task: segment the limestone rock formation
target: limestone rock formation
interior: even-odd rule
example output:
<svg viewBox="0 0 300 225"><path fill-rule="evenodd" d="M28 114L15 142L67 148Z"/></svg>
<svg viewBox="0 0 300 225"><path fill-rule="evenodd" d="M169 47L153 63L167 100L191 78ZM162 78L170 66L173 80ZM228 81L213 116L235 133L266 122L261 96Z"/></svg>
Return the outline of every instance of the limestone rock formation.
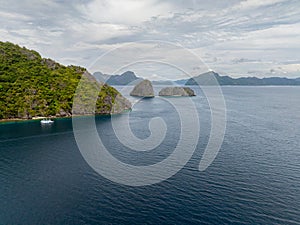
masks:
<svg viewBox="0 0 300 225"><path fill-rule="evenodd" d="M130 94L131 96L146 97L154 97L154 92L153 87L151 81L147 80L143 80L135 86L133 90L132 90Z"/></svg>
<svg viewBox="0 0 300 225"><path fill-rule="evenodd" d="M163 88L159 93L159 96L195 96L195 95L194 91L190 88L186 87L167 87Z"/></svg>

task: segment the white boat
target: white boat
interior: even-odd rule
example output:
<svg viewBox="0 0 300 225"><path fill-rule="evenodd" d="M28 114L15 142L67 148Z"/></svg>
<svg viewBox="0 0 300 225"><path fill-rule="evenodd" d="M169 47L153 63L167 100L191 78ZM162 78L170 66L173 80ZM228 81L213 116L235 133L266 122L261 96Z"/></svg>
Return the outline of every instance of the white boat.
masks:
<svg viewBox="0 0 300 225"><path fill-rule="evenodd" d="M41 122L41 124L51 124L55 122L49 119L43 119L39 122Z"/></svg>

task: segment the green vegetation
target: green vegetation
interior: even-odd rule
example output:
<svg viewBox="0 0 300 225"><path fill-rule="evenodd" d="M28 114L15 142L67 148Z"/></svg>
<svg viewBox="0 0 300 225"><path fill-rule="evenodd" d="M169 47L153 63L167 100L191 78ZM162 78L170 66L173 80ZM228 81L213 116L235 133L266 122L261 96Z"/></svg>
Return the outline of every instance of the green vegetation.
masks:
<svg viewBox="0 0 300 225"><path fill-rule="evenodd" d="M97 88L98 99L96 103L96 113L103 114L115 113L113 104L117 96L122 101L121 108L119 103L119 111L130 108L130 104L126 99L119 95L118 91L107 85L100 85L91 75L87 73L86 69L76 66L64 66L57 63L50 59L44 59L35 51L20 47L11 43L0 42L0 119L7 119L18 118L29 119L36 116L71 116L73 100L77 86L81 78L86 74L89 80L90 84ZM89 98L88 89L85 98Z"/></svg>

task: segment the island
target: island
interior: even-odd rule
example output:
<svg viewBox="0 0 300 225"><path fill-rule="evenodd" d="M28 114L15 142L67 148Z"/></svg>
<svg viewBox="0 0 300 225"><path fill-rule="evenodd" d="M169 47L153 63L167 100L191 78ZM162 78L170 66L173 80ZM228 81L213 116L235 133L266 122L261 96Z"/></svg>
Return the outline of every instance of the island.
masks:
<svg viewBox="0 0 300 225"><path fill-rule="evenodd" d="M92 75L99 81L104 82L109 85L115 86L122 85L135 85L144 79L141 78L136 76L134 72L130 71L126 71L120 75L112 75L104 74L100 72L96 72Z"/></svg>
<svg viewBox="0 0 300 225"><path fill-rule="evenodd" d="M292 78L280 77L266 77L262 78L254 77L245 77L233 78L229 76L222 76L217 73L213 71L209 71L207 72L199 75L186 80L185 85L193 85L210 86L219 85L223 86L227 85L238 86L255 86L282 85L287 85L296 86L300 85L300 78L290 79ZM175 83L178 83L185 80L180 80L182 81L175 81Z"/></svg>
<svg viewBox="0 0 300 225"><path fill-rule="evenodd" d="M153 80L151 85L162 85L167 86L171 85L182 86L184 85L189 86L197 85L204 86L213 86L217 85L224 86L228 85L229 86L274 86L300 86L300 78L274 77L265 77L261 78L257 77L242 77L234 78L230 76L221 75L213 71L209 71L196 76L192 77L188 79L172 80ZM100 72L96 72L92 75L99 81L105 82L106 84L115 86L122 85L134 85L140 82L143 78L136 76L134 72L128 71L120 75L112 75L104 74Z"/></svg>
<svg viewBox="0 0 300 225"><path fill-rule="evenodd" d="M114 88L108 85L99 82L84 68L77 66L65 66L58 63L51 59L42 58L40 54L34 50L30 50L8 42L0 42L0 120L25 119L29 119L43 117L68 117L72 116L72 111L73 101L79 82L83 76L87 77L92 85L100 91L96 103L96 107L93 107L93 112L80 108L76 110L84 115L93 113L96 114L115 114L131 108L131 103L125 98ZM89 99L90 95L90 91L86 90L82 99Z"/></svg>
<svg viewBox="0 0 300 225"><path fill-rule="evenodd" d="M191 88L187 87L166 87L160 90L162 91L159 92L159 96L186 96L184 97L191 96L195 96L195 94L193 90Z"/></svg>
<svg viewBox="0 0 300 225"><path fill-rule="evenodd" d="M142 97L154 97L154 92L153 87L151 81L147 80L144 80L142 81L136 85L130 93L131 96Z"/></svg>

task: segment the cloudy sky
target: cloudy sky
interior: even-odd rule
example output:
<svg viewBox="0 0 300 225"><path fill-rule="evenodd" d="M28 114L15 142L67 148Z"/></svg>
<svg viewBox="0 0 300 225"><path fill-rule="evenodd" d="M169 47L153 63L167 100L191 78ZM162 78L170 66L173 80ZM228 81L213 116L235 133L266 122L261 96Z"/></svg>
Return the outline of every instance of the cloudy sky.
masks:
<svg viewBox="0 0 300 225"><path fill-rule="evenodd" d="M43 57L52 58L59 62L67 65L74 64L86 67L92 71L99 70L104 73L110 73L119 69L122 63L132 64L131 60L136 60L135 56L144 55L144 60L156 59L156 64L142 63L139 68L134 64L123 69L130 69L136 71L141 76L151 78L161 78L164 65L159 66L159 61L170 57L172 62L175 66L188 65L193 69L198 68L198 64L185 55L186 52L197 55L208 69L234 77L247 76L267 77L272 76L300 77L300 0L294 0L191 0L174 0L170 1L156 0L24 0L0 0L0 33L1 41L9 41L39 51ZM148 40L171 43L168 49L154 50L153 42L147 43ZM118 54L114 53L97 63L101 55L118 48ZM166 78L181 78L180 73L176 74L169 71L162 76ZM180 46L180 50L173 46Z"/></svg>

